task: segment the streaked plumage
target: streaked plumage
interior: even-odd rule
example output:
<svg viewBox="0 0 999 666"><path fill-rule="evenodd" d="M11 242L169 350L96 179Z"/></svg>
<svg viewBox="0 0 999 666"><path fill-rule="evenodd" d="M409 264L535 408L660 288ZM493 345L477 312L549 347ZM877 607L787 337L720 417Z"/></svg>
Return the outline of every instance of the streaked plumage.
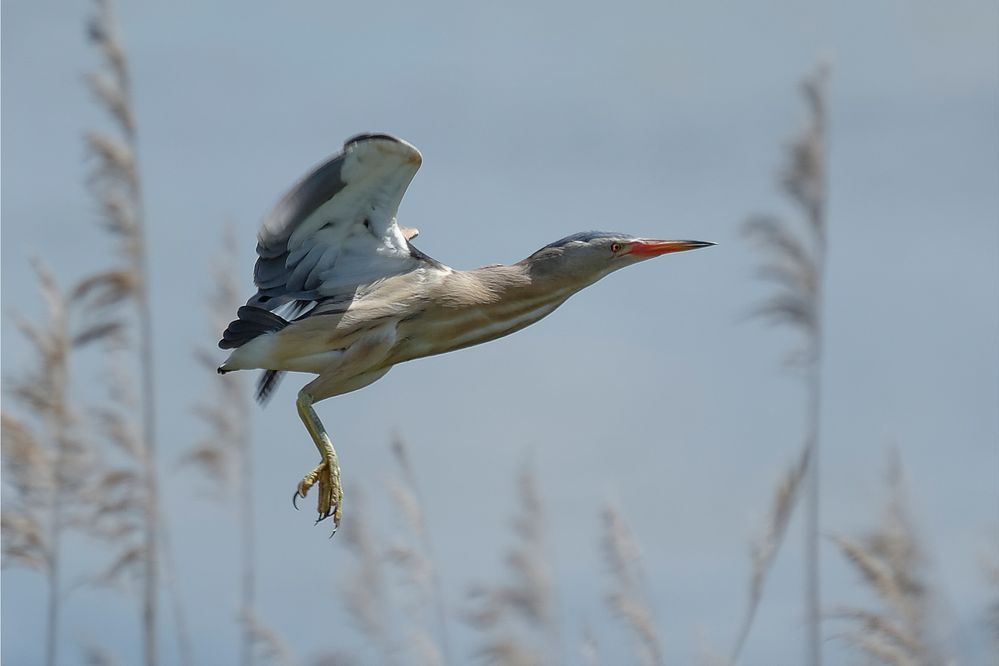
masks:
<svg viewBox="0 0 999 666"><path fill-rule="evenodd" d="M304 496L316 479L320 482L319 519L332 515L338 526L342 510L339 471L332 445L311 405L316 401L362 388L382 377L394 364L482 343L512 333L548 315L574 293L619 268L653 256L711 245L695 241L653 241L611 232L581 232L547 245L517 264L490 266L468 271L452 269L422 253L409 242L417 231L400 227L395 218L400 201L422 161L420 153L408 143L384 134L367 134L349 139L340 153L315 169L280 200L259 231L254 279L258 290L225 331L219 347L234 350L218 371L258 368L266 370L258 395L265 399L281 371L309 372L319 375L299 392L298 409L324 460L300 485L295 497ZM288 321L274 312L279 309L294 317Z"/></svg>

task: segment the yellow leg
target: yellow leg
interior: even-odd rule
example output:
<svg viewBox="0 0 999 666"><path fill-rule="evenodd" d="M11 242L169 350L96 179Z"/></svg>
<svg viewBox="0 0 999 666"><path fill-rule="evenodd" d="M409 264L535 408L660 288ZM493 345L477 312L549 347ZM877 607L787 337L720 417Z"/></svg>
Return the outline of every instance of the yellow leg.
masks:
<svg viewBox="0 0 999 666"><path fill-rule="evenodd" d="M395 320L370 330L363 337L351 344L339 359L333 362L299 392L297 403L299 415L310 434L322 458L321 463L301 480L293 498L305 497L310 488L318 482L319 487L318 508L319 516L317 522L332 516L334 524L334 533L339 526L342 516L343 494L337 455L330 438L312 406L314 402L362 388L373 382L388 372L391 365L386 366L380 365L395 343Z"/></svg>
<svg viewBox="0 0 999 666"><path fill-rule="evenodd" d="M340 469L335 449L321 421L312 406L313 400L311 395L303 391L298 395L297 405L299 414L320 453L322 460L319 465L306 475L298 485L294 498L305 497L312 486L318 482L319 486L319 493L317 506L319 515L317 523L332 516L334 525L334 534L339 526L342 516L343 493L340 478Z"/></svg>

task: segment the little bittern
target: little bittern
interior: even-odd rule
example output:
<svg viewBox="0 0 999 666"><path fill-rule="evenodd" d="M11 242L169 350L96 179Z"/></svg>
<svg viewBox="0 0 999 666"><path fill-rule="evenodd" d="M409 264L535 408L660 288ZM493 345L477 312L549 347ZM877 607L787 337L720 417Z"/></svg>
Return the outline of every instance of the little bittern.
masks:
<svg viewBox="0 0 999 666"><path fill-rule="evenodd" d="M280 200L259 231L254 279L257 290L225 330L219 347L234 350L218 370L266 369L258 388L258 399L266 398L283 370L317 374L298 394L297 410L321 455L321 463L300 481L293 498L304 497L317 481L319 521L332 516L335 528L340 524L344 501L336 451L312 404L366 386L385 375L394 364L467 347L508 335L545 317L575 293L616 270L656 256L713 245L702 241L643 239L620 233L580 232L549 244L514 265L496 265L470 270L455 270L429 257L410 244L418 232L397 225L396 214L400 201L422 162L421 153L405 141L383 134L363 134L347 141L342 151L312 171Z"/></svg>

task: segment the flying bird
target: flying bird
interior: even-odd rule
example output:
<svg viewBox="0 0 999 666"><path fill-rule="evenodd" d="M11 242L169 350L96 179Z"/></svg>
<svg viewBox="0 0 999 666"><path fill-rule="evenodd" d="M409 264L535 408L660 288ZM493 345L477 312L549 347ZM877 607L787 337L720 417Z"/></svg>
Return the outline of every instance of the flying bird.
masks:
<svg viewBox="0 0 999 666"><path fill-rule="evenodd" d="M297 410L320 454L321 462L298 483L292 500L303 498L318 482L318 521L333 517L334 534L342 519L343 499L338 458L331 439L313 407L316 402L363 388L384 376L396 364L480 344L513 333L547 316L575 293L616 270L664 254L711 246L710 242L683 240L651 240L614 232L581 232L548 244L516 264L488 266L472 270L455 270L427 256L411 243L418 231L398 225L396 215L401 200L422 162L421 153L411 144L387 134L363 134L349 139L340 152L310 172L280 200L259 229L254 279L257 289L224 332L219 348L233 350L217 372L263 368L256 396L262 401L268 397L281 373L291 371L317 375L297 393Z"/></svg>

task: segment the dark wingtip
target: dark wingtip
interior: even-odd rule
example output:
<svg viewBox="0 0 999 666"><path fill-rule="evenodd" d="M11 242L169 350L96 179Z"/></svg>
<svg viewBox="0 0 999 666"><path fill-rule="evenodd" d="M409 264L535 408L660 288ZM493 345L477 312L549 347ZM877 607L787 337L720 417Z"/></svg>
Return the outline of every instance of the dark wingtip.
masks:
<svg viewBox="0 0 999 666"><path fill-rule="evenodd" d="M353 144L369 140L378 139L391 141L397 143L402 143L398 138L388 134L382 133L363 133L351 137L344 142L344 149L346 149Z"/></svg>

